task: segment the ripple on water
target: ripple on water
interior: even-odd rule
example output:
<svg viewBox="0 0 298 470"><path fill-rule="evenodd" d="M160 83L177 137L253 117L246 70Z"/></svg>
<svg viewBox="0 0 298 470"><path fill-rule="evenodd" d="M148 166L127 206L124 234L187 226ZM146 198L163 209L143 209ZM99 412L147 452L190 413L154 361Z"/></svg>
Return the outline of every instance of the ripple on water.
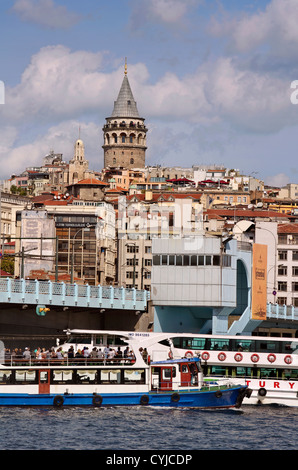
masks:
<svg viewBox="0 0 298 470"><path fill-rule="evenodd" d="M239 410L226 410L156 409L148 407L120 408L64 408L60 409L24 408L0 408L1 425L0 430L0 450L18 449L23 450L33 449L48 450L117 450L206 450L296 450L298 446L295 437L298 430L298 408L246 406Z"/></svg>

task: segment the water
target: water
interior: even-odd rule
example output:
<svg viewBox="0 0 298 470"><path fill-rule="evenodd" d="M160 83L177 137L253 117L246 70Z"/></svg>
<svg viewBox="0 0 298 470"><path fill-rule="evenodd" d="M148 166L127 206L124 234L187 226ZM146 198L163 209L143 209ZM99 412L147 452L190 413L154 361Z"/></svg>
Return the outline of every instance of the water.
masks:
<svg viewBox="0 0 298 470"><path fill-rule="evenodd" d="M0 450L151 450L193 451L198 450L297 450L298 416L298 408L254 406L246 406L239 410L212 411L187 409L168 409L144 407L124 408L66 408L62 409L20 408L0 408L1 425L0 430Z"/></svg>

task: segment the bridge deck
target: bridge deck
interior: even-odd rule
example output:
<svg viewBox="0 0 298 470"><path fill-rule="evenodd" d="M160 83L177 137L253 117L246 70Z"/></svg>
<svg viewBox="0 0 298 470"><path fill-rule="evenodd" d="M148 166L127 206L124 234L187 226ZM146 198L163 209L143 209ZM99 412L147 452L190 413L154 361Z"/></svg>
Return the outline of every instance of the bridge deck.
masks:
<svg viewBox="0 0 298 470"><path fill-rule="evenodd" d="M96 286L60 283L56 282L20 279L0 278L0 303L44 305L47 306L53 305L58 306L79 307L100 308L132 310L132 309L144 311L146 309L149 298L149 293L145 290L127 289L122 287L118 288L111 286Z"/></svg>

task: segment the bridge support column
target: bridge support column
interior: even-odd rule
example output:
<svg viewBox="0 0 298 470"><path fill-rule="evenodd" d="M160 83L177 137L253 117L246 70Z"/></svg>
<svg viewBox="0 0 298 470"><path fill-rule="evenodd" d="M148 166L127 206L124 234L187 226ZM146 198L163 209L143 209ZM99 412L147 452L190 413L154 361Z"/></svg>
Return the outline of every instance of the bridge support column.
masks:
<svg viewBox="0 0 298 470"><path fill-rule="evenodd" d="M234 310L233 308L225 307L223 308L213 308L212 317L212 334L227 334L229 329L228 325L228 321L230 313Z"/></svg>

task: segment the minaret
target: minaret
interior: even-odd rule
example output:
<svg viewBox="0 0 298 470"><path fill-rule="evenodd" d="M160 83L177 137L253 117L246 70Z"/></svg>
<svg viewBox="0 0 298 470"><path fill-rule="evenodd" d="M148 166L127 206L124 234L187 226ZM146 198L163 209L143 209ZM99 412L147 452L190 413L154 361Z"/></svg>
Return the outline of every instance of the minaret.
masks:
<svg viewBox="0 0 298 470"><path fill-rule="evenodd" d="M69 184L75 183L86 177L89 172L89 161L85 159L85 151L84 144L80 137L80 131L79 133L79 137L76 141L74 145L74 155L73 159L69 161Z"/></svg>
<svg viewBox="0 0 298 470"><path fill-rule="evenodd" d="M144 123L145 119L140 117L134 97L132 93L127 74L127 64L125 60L125 68L123 81L117 99L114 103L114 108L110 117L106 118L106 123L103 128L104 136L104 168L113 168L117 167L130 169L133 168L145 168L146 137L147 129Z"/></svg>

